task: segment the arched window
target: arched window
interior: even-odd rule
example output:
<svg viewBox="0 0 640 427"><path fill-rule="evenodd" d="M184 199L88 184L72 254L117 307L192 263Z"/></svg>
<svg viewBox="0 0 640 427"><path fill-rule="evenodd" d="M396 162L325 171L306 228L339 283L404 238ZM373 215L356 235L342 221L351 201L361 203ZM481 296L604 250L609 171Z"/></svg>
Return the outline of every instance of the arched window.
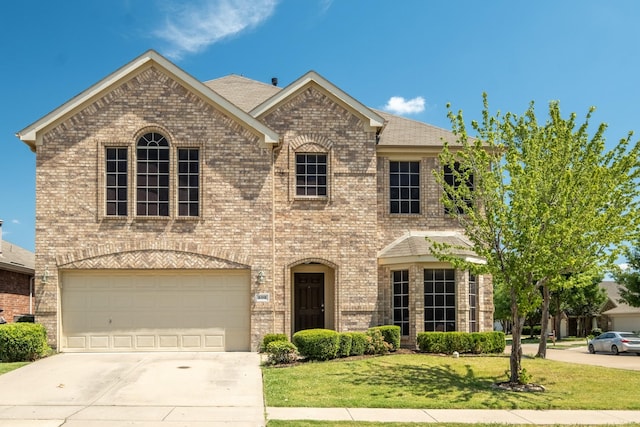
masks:
<svg viewBox="0 0 640 427"><path fill-rule="evenodd" d="M170 154L168 140L162 135L155 132L144 134L137 142L137 153L136 186L137 191L136 212L137 216L169 216L169 199L170 195L169 182Z"/></svg>

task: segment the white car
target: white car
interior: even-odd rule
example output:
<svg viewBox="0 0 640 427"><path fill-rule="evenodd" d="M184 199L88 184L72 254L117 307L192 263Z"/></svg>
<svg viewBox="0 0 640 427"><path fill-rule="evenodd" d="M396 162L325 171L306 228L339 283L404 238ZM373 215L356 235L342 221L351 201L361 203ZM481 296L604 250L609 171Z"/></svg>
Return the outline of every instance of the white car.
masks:
<svg viewBox="0 0 640 427"><path fill-rule="evenodd" d="M622 352L634 352L640 357L640 335L630 332L625 332L611 331L609 332L605 332L589 341L588 345L588 349L591 354L594 354L599 351L602 352L610 352L616 355Z"/></svg>

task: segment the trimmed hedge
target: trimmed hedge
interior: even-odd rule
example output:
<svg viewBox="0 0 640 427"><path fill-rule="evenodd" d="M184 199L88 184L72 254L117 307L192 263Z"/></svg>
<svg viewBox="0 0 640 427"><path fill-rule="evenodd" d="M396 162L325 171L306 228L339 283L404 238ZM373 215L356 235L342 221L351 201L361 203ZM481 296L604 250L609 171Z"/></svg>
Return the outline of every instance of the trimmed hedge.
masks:
<svg viewBox="0 0 640 427"><path fill-rule="evenodd" d="M26 323L9 323L0 325L0 361L5 362L9 362L32 361L47 355L51 350L47 343L47 337L45 328L42 324Z"/></svg>
<svg viewBox="0 0 640 427"><path fill-rule="evenodd" d="M277 340L269 342L266 346L265 351L268 355L267 363L272 365L279 364L289 364L294 362L297 360L298 354L297 349L294 344L286 340Z"/></svg>
<svg viewBox="0 0 640 427"><path fill-rule="evenodd" d="M384 325L370 328L369 331L376 329L381 332L385 342L391 346L389 350L393 351L400 349L401 335L401 331L399 326L391 325Z"/></svg>
<svg viewBox="0 0 640 427"><path fill-rule="evenodd" d="M346 334L348 334L351 336L352 340L350 355L353 356L357 356L364 355L368 345L368 338L366 334L362 332L350 332Z"/></svg>
<svg viewBox="0 0 640 427"><path fill-rule="evenodd" d="M350 355L353 341L352 336L348 333L339 333L339 347L337 355L339 357L346 357Z"/></svg>
<svg viewBox="0 0 640 427"><path fill-rule="evenodd" d="M260 352L266 352L268 344L272 342L281 341L289 342L288 336L286 334L276 333L270 333L272 334L267 334L263 337L260 349Z"/></svg>
<svg viewBox="0 0 640 427"><path fill-rule="evenodd" d="M504 352L506 345L505 336L503 332L477 332L473 333L457 332L423 332L418 334L417 341L418 346L421 351L429 353L439 353L452 354L455 350L459 353L463 353L486 354L490 353L499 354Z"/></svg>
<svg viewBox="0 0 640 427"><path fill-rule="evenodd" d="M339 349L339 336L336 331L324 329L310 329L296 332L293 336L292 341L294 345L298 348L299 354L311 360L327 360L335 358Z"/></svg>

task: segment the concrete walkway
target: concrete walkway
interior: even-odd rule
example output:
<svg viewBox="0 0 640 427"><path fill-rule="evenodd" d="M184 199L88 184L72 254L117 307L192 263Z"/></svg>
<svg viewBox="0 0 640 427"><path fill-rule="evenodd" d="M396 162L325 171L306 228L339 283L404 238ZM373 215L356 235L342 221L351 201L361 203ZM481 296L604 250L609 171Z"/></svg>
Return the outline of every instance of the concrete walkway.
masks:
<svg viewBox="0 0 640 427"><path fill-rule="evenodd" d="M307 420L340 421L396 422L435 423L481 423L550 425L557 424L580 425L594 425L640 423L640 411L600 410L577 410L571 411L561 410L466 410L428 409L396 409L354 408L285 408L267 407L267 420Z"/></svg>

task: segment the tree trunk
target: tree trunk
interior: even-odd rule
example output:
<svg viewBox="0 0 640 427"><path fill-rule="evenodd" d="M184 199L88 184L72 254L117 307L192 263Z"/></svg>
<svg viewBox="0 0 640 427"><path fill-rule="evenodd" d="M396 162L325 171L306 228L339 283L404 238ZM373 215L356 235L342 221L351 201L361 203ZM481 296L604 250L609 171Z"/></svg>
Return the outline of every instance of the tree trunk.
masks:
<svg viewBox="0 0 640 427"><path fill-rule="evenodd" d="M511 289L511 294L512 336L512 345L510 357L510 377L509 382L518 384L521 370L521 362L522 352L521 341L522 327L524 323L524 319L520 317L517 301L517 297L515 290Z"/></svg>
<svg viewBox="0 0 640 427"><path fill-rule="evenodd" d="M550 296L550 292L549 287L545 284L542 285L543 296L541 322L541 327L540 340L539 344L538 351L535 357L546 358L547 340L547 335L549 314Z"/></svg>

